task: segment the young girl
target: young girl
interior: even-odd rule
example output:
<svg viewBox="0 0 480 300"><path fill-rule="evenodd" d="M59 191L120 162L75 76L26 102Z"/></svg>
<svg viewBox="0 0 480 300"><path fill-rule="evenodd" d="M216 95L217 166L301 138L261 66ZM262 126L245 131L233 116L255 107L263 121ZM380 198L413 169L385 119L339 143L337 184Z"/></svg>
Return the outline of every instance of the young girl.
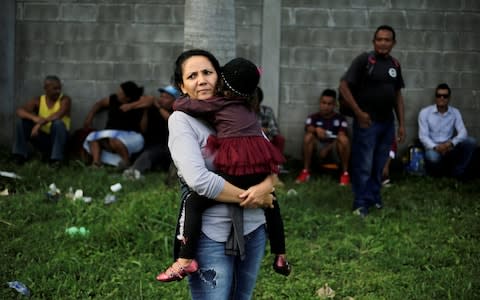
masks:
<svg viewBox="0 0 480 300"><path fill-rule="evenodd" d="M219 174L230 182L240 187L245 188L257 184L272 174L278 173L278 165L284 162L283 156L266 138L263 133L254 110L253 96L258 84L260 75L256 66L251 62L242 58L235 58L222 68L220 89L224 97L211 98L205 101L186 98L179 99L174 104L174 109L182 111L196 117L201 116L214 124L217 134L208 138L207 147L210 151L215 152L214 164ZM168 282L178 280L198 270L198 264L194 259L197 241L200 236L202 215L203 211L217 202L193 193L191 197L184 201L178 238L181 242L177 261L164 272L157 276L157 281ZM277 201L274 201L272 208L265 209L265 213L271 246L271 251L276 254L273 266L275 271L286 276L290 274L291 268L285 256L285 241L282 221ZM232 233L226 247L226 253L243 256L243 209L239 206L232 206L230 210L232 221Z"/></svg>

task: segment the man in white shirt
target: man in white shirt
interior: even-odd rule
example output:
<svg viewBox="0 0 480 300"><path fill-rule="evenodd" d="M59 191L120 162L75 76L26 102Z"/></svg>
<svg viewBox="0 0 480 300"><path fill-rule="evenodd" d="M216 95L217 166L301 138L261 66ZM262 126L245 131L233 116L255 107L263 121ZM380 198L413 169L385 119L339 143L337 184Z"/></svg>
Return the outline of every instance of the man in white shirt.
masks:
<svg viewBox="0 0 480 300"><path fill-rule="evenodd" d="M474 153L476 146L475 139L467 136L467 132L461 114L459 110L449 105L451 94L451 89L445 82L437 86L435 93L435 104L426 107L421 110L418 117L419 133L419 138L425 148L425 159L427 172L431 175L450 175L460 179L465 179L465 173Z"/></svg>

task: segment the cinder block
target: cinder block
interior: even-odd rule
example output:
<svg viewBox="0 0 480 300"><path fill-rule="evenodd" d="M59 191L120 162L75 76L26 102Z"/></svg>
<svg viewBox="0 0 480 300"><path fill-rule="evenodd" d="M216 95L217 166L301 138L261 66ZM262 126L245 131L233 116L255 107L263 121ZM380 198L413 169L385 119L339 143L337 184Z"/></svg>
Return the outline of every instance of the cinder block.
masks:
<svg viewBox="0 0 480 300"><path fill-rule="evenodd" d="M257 44L253 45L249 44L243 44L241 45L237 45L236 54L237 56L251 59L253 61L257 62L257 64L261 64L261 45Z"/></svg>
<svg viewBox="0 0 480 300"><path fill-rule="evenodd" d="M96 21L97 15L97 9L98 5L92 4L62 4L61 7L62 16L61 19L67 21L91 22Z"/></svg>
<svg viewBox="0 0 480 300"><path fill-rule="evenodd" d="M63 86L65 91L72 99L72 101L77 101L74 99L91 99L94 97L95 93L95 81L91 80L69 80L65 82Z"/></svg>
<svg viewBox="0 0 480 300"><path fill-rule="evenodd" d="M128 23L134 21L134 5L113 5L107 4L109 5L98 5L98 21L104 21L118 23Z"/></svg>
<svg viewBox="0 0 480 300"><path fill-rule="evenodd" d="M59 16L60 8L59 10L59 5L52 4L28 3L24 3L24 20L30 20L49 21L58 20Z"/></svg>
<svg viewBox="0 0 480 300"><path fill-rule="evenodd" d="M479 66L480 62L480 53L476 52L451 52L444 55L444 66L448 66L448 70L461 71L471 71L472 69L476 70L476 66Z"/></svg>
<svg viewBox="0 0 480 300"><path fill-rule="evenodd" d="M402 74L406 88L413 88L419 86L425 86L424 81L424 74L421 70L416 70L402 69Z"/></svg>
<svg viewBox="0 0 480 300"><path fill-rule="evenodd" d="M298 7L302 7L319 8L317 7L333 9L338 8L343 8L348 7L350 6L352 1L348 0L283 0L282 3L282 7L291 7L295 8Z"/></svg>
<svg viewBox="0 0 480 300"><path fill-rule="evenodd" d="M454 0L444 0L440 1L432 0L424 0L425 2L425 6L424 8L428 11L432 11L437 10L441 11L452 10L462 10L462 1Z"/></svg>
<svg viewBox="0 0 480 300"><path fill-rule="evenodd" d="M105 61L114 61L112 62L121 61L125 61L129 62L134 60L133 51L133 46L129 45L119 44L107 43L103 43L96 46L96 54L92 57L96 57L100 60Z"/></svg>
<svg viewBox="0 0 480 300"><path fill-rule="evenodd" d="M163 83L167 84L170 83L173 75L173 68L174 62L176 58L174 58L169 61L166 61L162 63L157 63L152 65L153 71L152 81L155 83L155 86L160 87ZM155 89L155 93L157 93Z"/></svg>
<svg viewBox="0 0 480 300"><path fill-rule="evenodd" d="M236 38L237 43L242 44L250 44L257 45L261 44L262 35L262 31L261 27L256 26L256 27L251 26L253 27L237 27Z"/></svg>
<svg viewBox="0 0 480 300"><path fill-rule="evenodd" d="M472 72L462 72L460 75L460 87L466 89L472 90L479 89L480 78L480 74L478 70L476 70Z"/></svg>
<svg viewBox="0 0 480 300"><path fill-rule="evenodd" d="M412 29L425 30L433 30L444 31L446 27L445 26L445 15L442 13L431 12L419 11L415 11L407 11L406 16L408 27ZM400 27L406 27L405 25Z"/></svg>
<svg viewBox="0 0 480 300"><path fill-rule="evenodd" d="M235 11L236 17L236 23L238 27L238 25L242 25L255 26L253 25L261 26L262 22L262 11L261 6L255 6L259 9L253 9L252 6L244 7L239 7L237 6Z"/></svg>
<svg viewBox="0 0 480 300"><path fill-rule="evenodd" d="M480 11L480 1L476 0L464 0L464 10L469 11Z"/></svg>
<svg viewBox="0 0 480 300"><path fill-rule="evenodd" d="M458 32L447 32L429 31L425 31L425 49L436 50L438 51L453 50L459 49L460 45L464 43L464 41L460 42L460 40Z"/></svg>
<svg viewBox="0 0 480 300"><path fill-rule="evenodd" d="M81 63L77 64L77 73L78 79L84 79L86 78L94 80L113 80L113 63L106 63L96 62L94 63Z"/></svg>
<svg viewBox="0 0 480 300"><path fill-rule="evenodd" d="M438 71L438 67L442 65L443 61L443 56L440 51L408 51L408 53L405 60L402 61L403 68L408 69L423 70L434 71Z"/></svg>
<svg viewBox="0 0 480 300"><path fill-rule="evenodd" d="M447 26L449 31L458 31L462 32L467 31L478 32L478 27L480 23L480 13L446 13L445 17Z"/></svg>
<svg viewBox="0 0 480 300"><path fill-rule="evenodd" d="M172 47L170 44L156 43L149 44L141 44L133 45L132 48L133 52L133 56L136 61L150 62L154 62L171 61L173 67L173 61L179 53L175 52L176 48Z"/></svg>
<svg viewBox="0 0 480 300"><path fill-rule="evenodd" d="M426 89L431 89L431 90L435 89L436 86L441 83L446 83L451 87L459 86L460 84L460 73L458 72L452 72L444 71L442 72L427 72L423 73L424 80L422 85L418 83L416 84L417 88L418 86L422 86Z"/></svg>
<svg viewBox="0 0 480 300"><path fill-rule="evenodd" d="M303 66L311 68L312 67L324 65L328 63L328 52L326 49L310 48L302 48L298 47L298 48L293 49L293 64L297 66Z"/></svg>
<svg viewBox="0 0 480 300"><path fill-rule="evenodd" d="M48 61L57 60L60 52L58 44L41 41L32 41L24 40L18 42L16 46L16 56L29 61L36 60L40 60L38 61L44 60Z"/></svg>
<svg viewBox="0 0 480 300"><path fill-rule="evenodd" d="M73 30L74 34L74 41L108 41L110 42L115 39L116 29L116 25L111 23L75 23L71 24L74 28Z"/></svg>
<svg viewBox="0 0 480 300"><path fill-rule="evenodd" d="M174 18L173 14L173 10L170 6L154 4L140 4L135 6L135 22L139 23L156 24L171 24Z"/></svg>
<svg viewBox="0 0 480 300"><path fill-rule="evenodd" d="M459 49L464 50L470 51L470 50L474 51L478 51L480 48L480 33L474 32L460 32L459 34L459 38L462 42L460 46L459 45Z"/></svg>
<svg viewBox="0 0 480 300"><path fill-rule="evenodd" d="M410 50L410 49L417 50L426 48L425 37L425 31L421 30L417 30L403 29L394 28L396 33L396 44L394 49L401 49ZM372 29L371 34L369 41L371 46L374 32Z"/></svg>
<svg viewBox="0 0 480 300"><path fill-rule="evenodd" d="M360 10L333 10L331 14L332 14L332 18L333 22L331 22L330 27L341 28L361 28L367 26L367 12Z"/></svg>
<svg viewBox="0 0 480 300"><path fill-rule="evenodd" d="M69 42L65 42L61 47L61 58L66 60L79 61L89 61L93 60L96 56L96 45L94 44L83 43Z"/></svg>
<svg viewBox="0 0 480 300"><path fill-rule="evenodd" d="M425 0L390 0L392 9L403 9L407 10L414 9L414 10L423 9L425 6Z"/></svg>
<svg viewBox="0 0 480 300"><path fill-rule="evenodd" d="M372 25L374 31L378 26L383 24L387 24L391 26L395 29L396 28L404 28L407 26L407 21L403 12L401 11L375 11L369 13L369 19L368 23Z"/></svg>
<svg viewBox="0 0 480 300"><path fill-rule="evenodd" d="M169 42L176 43L183 42L183 34L184 26L156 26L144 24L128 24L118 24L116 27L116 41L121 42L129 43L136 42L146 42L150 43Z"/></svg>
<svg viewBox="0 0 480 300"><path fill-rule="evenodd" d="M295 25L300 26L306 26L310 28L313 27L327 27L329 24L329 18L328 11L324 9L314 8L299 8L294 10L295 18Z"/></svg>
<svg viewBox="0 0 480 300"><path fill-rule="evenodd" d="M119 81L134 80L134 81L155 79L152 77L153 71L152 73L152 68L149 64L135 63L118 63L114 65L114 79Z"/></svg>

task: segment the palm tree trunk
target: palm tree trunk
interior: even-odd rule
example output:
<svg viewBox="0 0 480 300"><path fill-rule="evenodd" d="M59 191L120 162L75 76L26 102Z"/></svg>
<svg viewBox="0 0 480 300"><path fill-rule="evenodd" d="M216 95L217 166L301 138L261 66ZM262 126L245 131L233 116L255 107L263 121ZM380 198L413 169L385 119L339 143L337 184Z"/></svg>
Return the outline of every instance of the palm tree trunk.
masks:
<svg viewBox="0 0 480 300"><path fill-rule="evenodd" d="M217 58L222 65L236 56L235 12L234 0L185 0L184 49L200 48L212 52Z"/></svg>

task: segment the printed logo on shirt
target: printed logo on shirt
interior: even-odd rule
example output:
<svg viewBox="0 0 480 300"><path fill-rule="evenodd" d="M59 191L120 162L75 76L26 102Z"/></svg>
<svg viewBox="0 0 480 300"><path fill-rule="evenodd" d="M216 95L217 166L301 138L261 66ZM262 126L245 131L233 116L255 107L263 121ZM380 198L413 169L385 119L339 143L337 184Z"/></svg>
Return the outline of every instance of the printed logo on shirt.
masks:
<svg viewBox="0 0 480 300"><path fill-rule="evenodd" d="M348 125L346 121L343 121L341 124L341 126L345 128L349 126Z"/></svg>
<svg viewBox="0 0 480 300"><path fill-rule="evenodd" d="M397 77L397 73L395 68L391 68L388 70L388 74L393 78L396 78Z"/></svg>
<svg viewBox="0 0 480 300"><path fill-rule="evenodd" d="M317 121L316 124L316 126L320 127L323 126L323 122L321 121Z"/></svg>
<svg viewBox="0 0 480 300"><path fill-rule="evenodd" d="M341 124L340 123L339 120L335 119L333 123L334 126L337 127Z"/></svg>
<svg viewBox="0 0 480 300"><path fill-rule="evenodd" d="M312 120L311 118L307 118L306 120L306 124L309 125L311 124Z"/></svg>

